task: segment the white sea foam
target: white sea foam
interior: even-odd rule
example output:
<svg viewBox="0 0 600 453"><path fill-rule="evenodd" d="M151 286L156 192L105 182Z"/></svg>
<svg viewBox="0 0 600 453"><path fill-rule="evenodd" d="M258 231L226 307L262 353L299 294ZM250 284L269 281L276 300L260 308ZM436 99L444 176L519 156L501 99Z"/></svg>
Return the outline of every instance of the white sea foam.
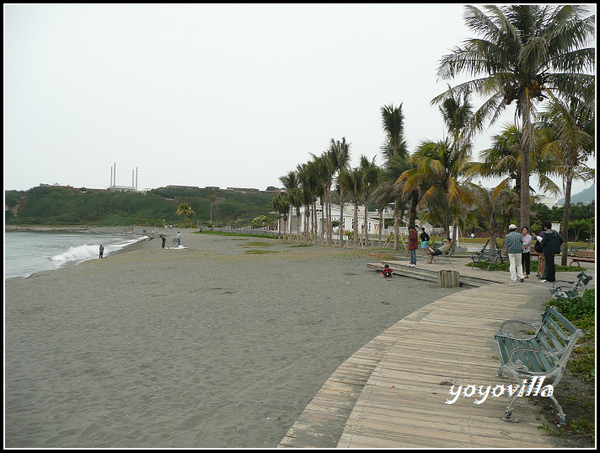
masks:
<svg viewBox="0 0 600 453"><path fill-rule="evenodd" d="M99 258L99 249L100 243L96 244L69 247L69 250L63 253L51 257L51 261L55 263L58 268L68 264L78 264L81 262ZM142 236L138 238L125 241L118 243L105 245L104 256L105 257L134 243L143 240L147 238L147 236Z"/></svg>

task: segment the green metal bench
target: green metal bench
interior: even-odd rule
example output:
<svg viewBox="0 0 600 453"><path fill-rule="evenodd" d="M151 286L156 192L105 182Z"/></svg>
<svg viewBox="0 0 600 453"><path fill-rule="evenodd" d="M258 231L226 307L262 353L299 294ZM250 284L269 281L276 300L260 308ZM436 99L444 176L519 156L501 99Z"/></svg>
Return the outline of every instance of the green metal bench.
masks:
<svg viewBox="0 0 600 453"><path fill-rule="evenodd" d="M583 250L587 250L587 247L585 246L572 246L568 251L568 256L576 256L578 252Z"/></svg>
<svg viewBox="0 0 600 453"><path fill-rule="evenodd" d="M449 265L451 263L449 258L451 258L454 251L454 247L451 247L449 251L447 253L443 253L440 255L431 255L433 260L437 263L437 260L441 258L442 262L443 263L447 261Z"/></svg>
<svg viewBox="0 0 600 453"><path fill-rule="evenodd" d="M563 299L569 299L583 296L585 289L587 285L592 279L592 277L587 275L585 270L577 275L578 281L572 282L572 286L562 285L549 289L554 298L558 300Z"/></svg>
<svg viewBox="0 0 600 453"><path fill-rule="evenodd" d="M517 382L521 382L525 379L533 379L541 377L554 379L552 385L555 389L561 378L570 355L578 339L584 335L583 331L577 328L552 306L542 314L541 322L531 323L511 320L503 323L495 337L499 347L501 364L498 375L503 376L508 372ZM512 416L512 408L517 396L523 396L515 392L506 409L503 420L509 422L518 422ZM557 410L559 422L559 426L566 422L566 418L562 408L554 396L548 395ZM509 324L516 324L515 328L508 330Z"/></svg>
<svg viewBox="0 0 600 453"><path fill-rule="evenodd" d="M489 267L493 264L498 264L499 261L502 261L501 254L501 250L496 250L484 249L480 251L473 254L471 258L474 263L485 262L489 263L486 270L489 270Z"/></svg>

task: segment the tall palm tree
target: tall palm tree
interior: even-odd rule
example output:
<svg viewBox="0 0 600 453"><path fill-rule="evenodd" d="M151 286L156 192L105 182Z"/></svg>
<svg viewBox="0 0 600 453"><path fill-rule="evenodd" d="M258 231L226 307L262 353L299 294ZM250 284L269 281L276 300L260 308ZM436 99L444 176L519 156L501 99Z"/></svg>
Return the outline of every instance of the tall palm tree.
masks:
<svg viewBox="0 0 600 453"><path fill-rule="evenodd" d="M398 154L390 157L385 163L383 167L381 177L378 186L373 193L373 198L380 210L380 219L383 208L390 203L394 203L394 223L393 227L394 237L394 250L398 250L400 238L399 229L399 225L407 208L406 199L403 192L404 185L397 183L398 179L404 172L413 167L407 157Z"/></svg>
<svg viewBox="0 0 600 453"><path fill-rule="evenodd" d="M332 243L331 212L331 188L335 171L332 160L327 152L325 152L318 156L311 154L315 163L315 170L320 181L321 181L323 196L324 200L322 200L322 219L324 214L324 220L322 220L322 225L321 231L326 245L330 245Z"/></svg>
<svg viewBox="0 0 600 453"><path fill-rule="evenodd" d="M379 181L379 177L381 173L381 169L375 164L375 156L370 162L366 156L362 155L359 164L363 180L364 215L364 243L367 248L368 246L368 211L369 197L371 192L377 185Z"/></svg>
<svg viewBox="0 0 600 453"><path fill-rule="evenodd" d="M482 38L468 38L461 47L457 47L449 54L442 57L437 74L444 79L451 79L463 72L476 78L453 87L459 93L471 91L482 96L484 100L483 105L471 117L469 133L480 130L488 119L492 124L507 106L516 100L515 122L520 119L523 133L521 141L522 157L521 225L529 224L529 156L535 141L534 120L538 103L546 101L556 103L559 99L578 94L587 102L591 102L593 95L595 59L595 48L588 47L595 32L595 16L591 16L585 7L573 5L513 5L499 6L492 5L483 7L487 14L475 6L466 6L464 16L467 27ZM438 101L448 96L448 91L433 100Z"/></svg>
<svg viewBox="0 0 600 453"><path fill-rule="evenodd" d="M469 179L470 157L470 146L464 143L459 149L455 149L454 142L448 138L437 142L427 141L422 142L416 153L411 156L411 161L415 163L416 167L406 171L398 178L398 182L405 184L405 192L426 182L431 186L422 194L418 207L423 209L437 199L444 199L444 228L449 232L451 211L450 206L459 203L469 203L468 194L462 189L462 184Z"/></svg>
<svg viewBox="0 0 600 453"><path fill-rule="evenodd" d="M286 195L288 199L290 208L290 235L293 235L292 211L295 207L297 220L296 222L297 234L296 239L299 243L300 233L300 217L301 213L300 210L302 203L297 175L295 171L289 171L286 175L279 178L281 182L286 190Z"/></svg>
<svg viewBox="0 0 600 453"><path fill-rule="evenodd" d="M286 231L288 215L290 210L290 205L288 199L280 194L277 194L271 198L271 206L274 212L278 213L278 233L281 238L281 230L283 229L283 238L285 239L286 235ZM280 228L280 223L283 218L283 227L284 228Z"/></svg>
<svg viewBox="0 0 600 453"><path fill-rule="evenodd" d="M504 178L509 186L512 179L514 189L520 200L521 190L522 172L521 158L523 154L521 147L521 130L514 124L506 124L498 135L494 135L491 148L479 152L483 162L474 162L469 172L474 176L480 176L484 178ZM559 187L551 180L552 167L550 159L544 157L538 152L537 148L530 153L530 173L536 175L539 182L540 190L545 193L559 194ZM528 227L529 223L521 226ZM530 186L530 192L534 190Z"/></svg>
<svg viewBox="0 0 600 453"><path fill-rule="evenodd" d="M564 199L562 233L565 239L561 261L561 265L567 265L567 255L572 183L574 179L590 180L594 178L595 171L587 166L586 161L595 151L594 141L595 127L595 111L576 98L571 98L569 104L565 106L554 106L548 111L543 114L541 125L546 126L542 133L542 149L544 154L548 156L557 164L553 168L563 179Z"/></svg>
<svg viewBox="0 0 600 453"><path fill-rule="evenodd" d="M335 141L332 137L330 141L330 146L328 151L333 167L337 173L337 177L339 178L341 172L348 167L350 160L350 143L346 141L344 136L341 141L339 140ZM340 194L340 224L339 229L340 247L344 247L344 187L338 183Z"/></svg>
<svg viewBox="0 0 600 453"><path fill-rule="evenodd" d="M517 194L511 189L509 181L505 180L492 189L488 189L468 182L469 189L472 195L473 200L484 220L487 230L490 235L490 249L496 250L496 240L502 227L515 211L519 201Z"/></svg>
<svg viewBox="0 0 600 453"><path fill-rule="evenodd" d="M182 202L178 207L177 212L176 210L176 215L183 215L185 219L193 215L195 214L188 202ZM190 220L190 229L192 226L191 221L191 217ZM184 228L185 226L185 220L184 221Z"/></svg>
<svg viewBox="0 0 600 453"><path fill-rule="evenodd" d="M407 156L408 152L407 147L407 143L404 137L404 116L402 112L402 104L395 108L392 103L391 105L381 107L382 121L382 125L385 136L384 142L381 147L381 150L385 158L388 159L392 156L395 155Z"/></svg>
<svg viewBox="0 0 600 453"><path fill-rule="evenodd" d="M353 232L353 247L356 248L359 237L358 224L358 205L363 192L364 180L360 166L352 169L343 169L338 176L338 183L340 187L344 189L344 191L350 194L354 207Z"/></svg>

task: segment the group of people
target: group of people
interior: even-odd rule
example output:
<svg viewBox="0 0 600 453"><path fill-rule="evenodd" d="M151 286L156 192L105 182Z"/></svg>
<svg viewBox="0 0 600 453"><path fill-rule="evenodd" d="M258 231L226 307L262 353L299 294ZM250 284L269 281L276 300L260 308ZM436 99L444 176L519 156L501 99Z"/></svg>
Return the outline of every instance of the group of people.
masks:
<svg viewBox="0 0 600 453"><path fill-rule="evenodd" d="M438 255L447 254L451 247L451 238L444 238L442 246L438 248L434 248L428 245L430 238L424 227L421 227L422 232L419 236L414 226L409 226L408 243L408 248L410 255L409 266L413 267L416 266L417 258L417 250L420 246L423 252L423 256L430 258L429 263L432 263L433 257ZM387 264L382 273L382 277L389 278L393 275L393 271Z"/></svg>
<svg viewBox="0 0 600 453"><path fill-rule="evenodd" d="M523 227L521 233L517 232L517 227L514 223L509 226L509 233L506 237L507 249L510 266L510 278L512 282L524 281L524 278L529 278L530 273L531 251L530 247L534 238L540 245L538 268L536 276L543 282L556 282L555 269L555 255L559 253L564 240L557 231L553 230L551 222L548 221L543 224L543 231L538 235L532 232L531 235L528 227Z"/></svg>

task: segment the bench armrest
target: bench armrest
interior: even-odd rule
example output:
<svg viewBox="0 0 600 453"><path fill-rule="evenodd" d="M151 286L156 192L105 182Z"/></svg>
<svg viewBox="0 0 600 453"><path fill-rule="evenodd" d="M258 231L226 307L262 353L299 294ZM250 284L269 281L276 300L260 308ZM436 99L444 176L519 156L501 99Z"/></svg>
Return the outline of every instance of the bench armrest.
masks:
<svg viewBox="0 0 600 453"><path fill-rule="evenodd" d="M554 374L552 371L559 369L561 365L560 365L559 361L564 352L565 351L548 351L527 347L519 347L512 350L508 355L506 364L504 365L516 371L525 371L531 375L543 375L551 378ZM543 355L547 358L552 359L550 363L552 366L552 370L536 371L531 370L519 359L513 362L512 358L516 353L529 352L538 355Z"/></svg>
<svg viewBox="0 0 600 453"><path fill-rule="evenodd" d="M497 334L500 336L518 339L527 339L535 337L537 332L540 328L542 324L541 322L531 322L533 323L517 320L509 320L502 323ZM533 329L533 334L528 334L523 332L519 337L515 336L518 332L526 327L532 329ZM515 329L517 330L508 330L505 326L512 323L521 325Z"/></svg>

